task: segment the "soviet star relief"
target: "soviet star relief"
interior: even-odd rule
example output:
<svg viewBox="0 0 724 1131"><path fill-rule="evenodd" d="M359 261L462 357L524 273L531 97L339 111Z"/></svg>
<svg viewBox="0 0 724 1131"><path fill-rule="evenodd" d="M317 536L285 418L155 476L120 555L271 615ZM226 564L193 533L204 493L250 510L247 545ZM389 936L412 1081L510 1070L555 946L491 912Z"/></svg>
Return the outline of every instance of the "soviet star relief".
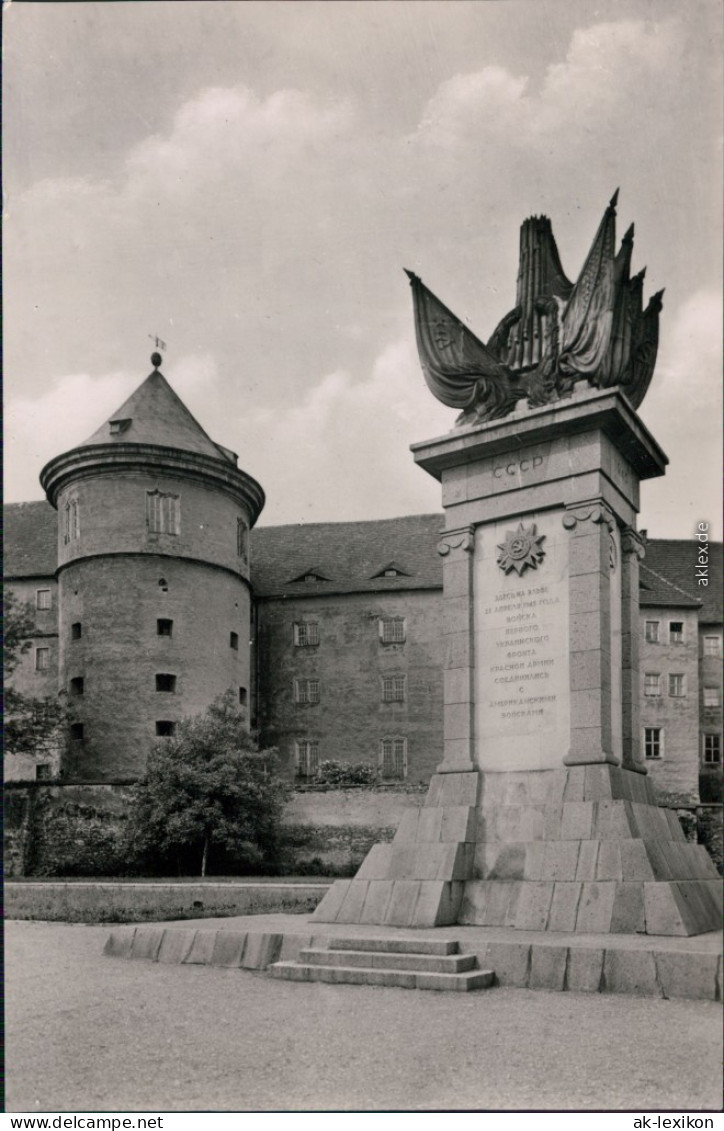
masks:
<svg viewBox="0 0 724 1131"><path fill-rule="evenodd" d="M499 553L496 562L506 575L515 570L519 576L529 567L535 569L545 556L545 552L542 548L542 544L545 539L545 535L537 536L537 529L535 523L526 528L521 522L516 531L507 531L505 543L498 544Z"/></svg>

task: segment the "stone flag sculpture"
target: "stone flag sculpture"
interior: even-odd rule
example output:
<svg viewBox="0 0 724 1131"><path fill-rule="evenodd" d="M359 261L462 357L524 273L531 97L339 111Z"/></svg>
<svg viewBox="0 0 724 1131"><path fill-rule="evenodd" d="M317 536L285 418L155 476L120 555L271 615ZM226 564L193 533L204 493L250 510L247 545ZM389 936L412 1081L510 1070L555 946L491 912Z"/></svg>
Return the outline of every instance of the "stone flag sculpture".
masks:
<svg viewBox="0 0 724 1131"><path fill-rule="evenodd" d="M642 299L644 269L632 278L630 272L633 243L633 225L627 230L618 253L615 248L615 225L618 189L609 203L577 281L573 285L564 274L549 219L543 216L529 218L522 224L516 306L502 320L485 345L411 272L407 271L413 291L417 345L424 376L430 390L445 405L464 410L456 423L467 424L506 417L523 398L531 408L549 404L569 396L577 380L585 379L596 388L619 386L635 409L642 403L653 373L658 345L658 323L663 291L655 293L644 311Z"/></svg>

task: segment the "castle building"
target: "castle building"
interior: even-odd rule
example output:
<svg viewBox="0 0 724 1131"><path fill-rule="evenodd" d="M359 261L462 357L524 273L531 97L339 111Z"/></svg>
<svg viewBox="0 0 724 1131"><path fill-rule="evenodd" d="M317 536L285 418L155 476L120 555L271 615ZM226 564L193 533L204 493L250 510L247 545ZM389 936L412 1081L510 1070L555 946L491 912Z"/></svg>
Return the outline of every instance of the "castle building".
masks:
<svg viewBox="0 0 724 1131"><path fill-rule="evenodd" d="M154 355L154 371L116 413L84 443L50 461L40 476L49 501L13 504L5 507L6 582L33 609L36 632L12 679L17 690L40 698L65 693L71 720L69 752L60 766L18 755L5 759L8 779L58 778L65 782L122 782L140 776L152 741L171 733L180 719L203 710L219 694L232 691L264 746L276 745L289 774L308 782L326 760L375 765L383 782L427 783L440 759L443 740L442 560L437 551L444 516L435 514L383 520L253 528L265 501L261 486L237 467L236 455L210 439L169 386ZM665 799L683 806L717 800L721 758L721 545L709 544L708 586L697 584L698 542L651 540L640 572L641 738L648 768Z"/></svg>

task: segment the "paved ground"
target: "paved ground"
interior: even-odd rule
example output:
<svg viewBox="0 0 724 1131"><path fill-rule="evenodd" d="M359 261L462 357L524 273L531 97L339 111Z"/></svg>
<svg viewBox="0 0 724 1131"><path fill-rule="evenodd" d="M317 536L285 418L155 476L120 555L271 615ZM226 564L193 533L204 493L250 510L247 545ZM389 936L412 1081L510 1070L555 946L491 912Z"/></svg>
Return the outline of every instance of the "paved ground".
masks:
<svg viewBox="0 0 724 1131"><path fill-rule="evenodd" d="M497 1109L502 1110L720 1110L721 1007L714 1003L500 989L465 995L275 981L249 972L205 967L178 967L106 958L100 954L109 928L15 921L6 925L7 1033L7 1107L9 1111L346 1109L353 1110Z"/></svg>

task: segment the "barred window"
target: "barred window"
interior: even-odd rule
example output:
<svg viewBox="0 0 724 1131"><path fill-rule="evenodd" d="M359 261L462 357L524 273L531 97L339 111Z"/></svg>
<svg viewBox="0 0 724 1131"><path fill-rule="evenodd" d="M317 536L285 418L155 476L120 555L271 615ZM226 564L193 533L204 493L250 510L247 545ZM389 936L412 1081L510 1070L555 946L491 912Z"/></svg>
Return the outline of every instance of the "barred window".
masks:
<svg viewBox="0 0 724 1131"><path fill-rule="evenodd" d="M248 561L248 528L245 522L242 518L237 518L237 555L244 561Z"/></svg>
<svg viewBox="0 0 724 1131"><path fill-rule="evenodd" d="M669 697L684 697L686 693L686 688L685 675L677 673L669 675Z"/></svg>
<svg viewBox="0 0 724 1131"><path fill-rule="evenodd" d="M74 498L66 500L64 515L64 540L66 544L79 538L79 507L78 500Z"/></svg>
<svg viewBox="0 0 724 1131"><path fill-rule="evenodd" d="M405 700L405 688L406 680L404 676L391 676L382 678L382 697L384 702L397 702Z"/></svg>
<svg viewBox="0 0 724 1131"><path fill-rule="evenodd" d="M719 657L721 650L721 637L714 635L709 635L704 637L703 646L703 655Z"/></svg>
<svg viewBox="0 0 724 1131"><path fill-rule="evenodd" d="M180 532L180 496L166 493L156 490L151 492L146 492L146 518L148 531L152 533L163 533L177 536Z"/></svg>
<svg viewBox="0 0 724 1131"><path fill-rule="evenodd" d="M319 742L315 740L296 740L295 745L295 763L296 775L301 778L313 778L317 776L319 769Z"/></svg>
<svg viewBox="0 0 724 1131"><path fill-rule="evenodd" d="M300 647L318 646L319 642L319 626L318 622L313 622L296 622L294 625L294 645Z"/></svg>
<svg viewBox="0 0 724 1131"><path fill-rule="evenodd" d="M705 687L703 690L703 703L704 707L713 708L719 707L720 698L719 687Z"/></svg>
<svg viewBox="0 0 724 1131"><path fill-rule="evenodd" d="M683 622L673 622L669 622L669 643L679 643L683 642L684 634L684 626Z"/></svg>
<svg viewBox="0 0 724 1131"><path fill-rule="evenodd" d="M644 695L649 697L660 695L660 675L656 673L645 673L644 680Z"/></svg>
<svg viewBox="0 0 724 1131"><path fill-rule="evenodd" d="M51 607L51 589L38 589L36 592L36 608L39 610L49 610Z"/></svg>
<svg viewBox="0 0 724 1131"><path fill-rule="evenodd" d="M645 623L645 640L649 643L659 643L659 630L660 622L657 620L647 620Z"/></svg>
<svg viewBox="0 0 724 1131"><path fill-rule="evenodd" d="M658 759L662 757L663 751L663 728L655 727L644 727L644 753L646 759Z"/></svg>
<svg viewBox="0 0 724 1131"><path fill-rule="evenodd" d="M49 668L50 660L50 647L37 647L35 651L35 671L44 671Z"/></svg>
<svg viewBox="0 0 724 1131"><path fill-rule="evenodd" d="M703 734L703 759L705 764L710 765L720 764L721 760L721 735L717 734Z"/></svg>
<svg viewBox="0 0 724 1131"><path fill-rule="evenodd" d="M296 703L318 703L320 697L319 680L315 679L294 679L294 698Z"/></svg>
<svg viewBox="0 0 724 1131"><path fill-rule="evenodd" d="M381 777L388 780L403 780L407 774L407 739L400 736L384 737L380 743L379 758Z"/></svg>
<svg viewBox="0 0 724 1131"><path fill-rule="evenodd" d="M392 617L390 618L380 618L379 623L379 634L381 642L385 644L392 643L403 643L406 638L405 619L402 617Z"/></svg>

